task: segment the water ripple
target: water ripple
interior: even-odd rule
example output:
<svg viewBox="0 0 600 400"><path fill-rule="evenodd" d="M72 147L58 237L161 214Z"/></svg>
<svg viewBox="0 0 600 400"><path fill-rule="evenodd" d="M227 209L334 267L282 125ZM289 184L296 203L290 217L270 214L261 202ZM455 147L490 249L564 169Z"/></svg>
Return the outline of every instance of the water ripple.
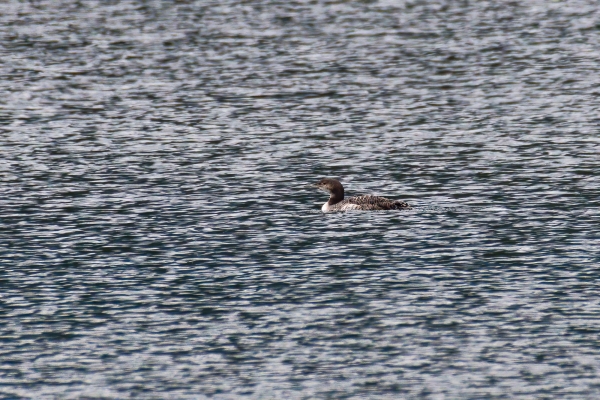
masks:
<svg viewBox="0 0 600 400"><path fill-rule="evenodd" d="M1 393L10 398L117 398L128 397L211 398L598 398L600 311L596 266L599 260L598 102L599 72L598 5L591 1L508 3L361 2L357 3L260 2L86 3L36 1L8 3L0 16L2 41L0 73L6 85L0 111L0 209ZM326 195L306 186L325 176L341 178L348 194L370 193L407 200L415 209L404 212L321 214Z"/></svg>

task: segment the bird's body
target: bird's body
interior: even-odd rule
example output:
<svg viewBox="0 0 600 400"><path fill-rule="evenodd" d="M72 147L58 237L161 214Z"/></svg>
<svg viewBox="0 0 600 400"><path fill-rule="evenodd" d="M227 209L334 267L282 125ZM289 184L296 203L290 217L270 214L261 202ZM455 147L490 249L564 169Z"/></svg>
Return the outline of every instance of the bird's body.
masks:
<svg viewBox="0 0 600 400"><path fill-rule="evenodd" d="M316 186L320 189L324 190L330 193L330 199L322 207L323 212L345 211L352 210L402 210L411 208L409 204L402 201L389 199L384 197L369 195L350 197L344 200L344 189L341 183L337 180L325 178L320 181Z"/></svg>

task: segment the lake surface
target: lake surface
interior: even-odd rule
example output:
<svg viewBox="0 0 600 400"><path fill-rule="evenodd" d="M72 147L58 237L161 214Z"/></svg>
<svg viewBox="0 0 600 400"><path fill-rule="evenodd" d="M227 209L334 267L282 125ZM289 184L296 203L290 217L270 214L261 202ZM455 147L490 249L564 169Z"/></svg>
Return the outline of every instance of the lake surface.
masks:
<svg viewBox="0 0 600 400"><path fill-rule="evenodd" d="M289 399L468 399L515 398L598 399L600 394L600 12L596 1L432 2L415 0L362 2L38 1L3 3L0 15L0 304L0 395L14 399L144 398ZM411 202L413 211L320 213L328 194L307 186L326 176L341 179L348 195L375 194Z"/></svg>

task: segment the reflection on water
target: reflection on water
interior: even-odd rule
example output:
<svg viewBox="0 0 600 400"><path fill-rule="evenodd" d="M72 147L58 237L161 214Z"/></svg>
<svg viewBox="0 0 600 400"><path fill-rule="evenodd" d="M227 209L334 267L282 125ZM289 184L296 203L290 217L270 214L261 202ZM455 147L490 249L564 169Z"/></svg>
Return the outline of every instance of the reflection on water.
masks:
<svg viewBox="0 0 600 400"><path fill-rule="evenodd" d="M599 102L599 13L596 2L460 3L407 2L255 3L233 2L109 2L87 3L32 1L5 4L1 20L4 96L0 104L0 246L2 319L0 392L11 398L149 397L196 398L201 395L223 398L461 398L518 397L597 398L600 384L600 301L598 296ZM370 193L409 201L416 209L408 212L321 214L327 195L306 186L323 177L340 177L348 195Z"/></svg>

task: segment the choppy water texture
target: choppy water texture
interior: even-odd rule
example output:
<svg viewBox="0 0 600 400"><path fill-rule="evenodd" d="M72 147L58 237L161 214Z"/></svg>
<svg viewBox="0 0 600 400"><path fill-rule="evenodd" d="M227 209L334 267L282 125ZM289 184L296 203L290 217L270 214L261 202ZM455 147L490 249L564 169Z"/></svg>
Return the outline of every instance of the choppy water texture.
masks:
<svg viewBox="0 0 600 400"><path fill-rule="evenodd" d="M597 399L600 395L599 169L600 165L600 14L596 1L414 2L263 2L13 1L0 5L1 64L0 201L0 391L9 398L336 398L441 399L522 398ZM324 177L340 177L348 194L376 194L411 202L415 211L325 214L319 212L328 195L306 187Z"/></svg>

